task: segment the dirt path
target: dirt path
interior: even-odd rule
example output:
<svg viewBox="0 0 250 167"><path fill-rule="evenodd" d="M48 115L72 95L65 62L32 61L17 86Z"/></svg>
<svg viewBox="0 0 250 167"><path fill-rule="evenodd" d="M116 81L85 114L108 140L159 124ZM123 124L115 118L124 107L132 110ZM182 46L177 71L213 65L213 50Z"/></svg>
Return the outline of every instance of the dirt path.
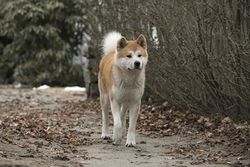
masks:
<svg viewBox="0 0 250 167"><path fill-rule="evenodd" d="M65 93L62 89L58 88L51 89L44 91L36 91L29 89L15 89L8 87L0 87L0 167L7 166L59 166L114 167L121 166L128 167L132 166L149 167L166 167L170 166L177 167L202 166L207 167L242 166L250 166L250 156L249 127L248 123L234 125L239 129L234 143L228 138L233 136L226 133L230 136L216 134L216 130L222 128L226 129L227 125L211 128L206 131L202 129L204 125L200 126L196 123L183 122L182 113L176 112L173 114L171 110L151 105L144 105L138 126L137 146L133 148L129 148L125 147L125 138L122 146L113 146L111 141L107 140L101 140L100 135L101 117L99 103L95 101L85 101L85 94L77 94ZM199 123L205 120L205 124L214 124L206 120L207 118L198 117ZM185 119L194 121L197 117L188 118L185 114ZM227 120L227 124L231 125L231 120Z"/></svg>

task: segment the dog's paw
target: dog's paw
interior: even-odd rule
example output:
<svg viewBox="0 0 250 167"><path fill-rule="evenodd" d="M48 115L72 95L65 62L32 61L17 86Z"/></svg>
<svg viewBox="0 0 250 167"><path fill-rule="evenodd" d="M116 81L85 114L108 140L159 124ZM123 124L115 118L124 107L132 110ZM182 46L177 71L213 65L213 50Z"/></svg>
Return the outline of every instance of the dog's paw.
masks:
<svg viewBox="0 0 250 167"><path fill-rule="evenodd" d="M110 136L108 134L104 133L102 133L101 138L105 140L111 139L110 138Z"/></svg>
<svg viewBox="0 0 250 167"><path fill-rule="evenodd" d="M127 139L126 143L126 147L135 147L136 144L135 140L131 140Z"/></svg>
<svg viewBox="0 0 250 167"><path fill-rule="evenodd" d="M122 140L121 138L116 138L114 139L113 137L113 145L120 145Z"/></svg>

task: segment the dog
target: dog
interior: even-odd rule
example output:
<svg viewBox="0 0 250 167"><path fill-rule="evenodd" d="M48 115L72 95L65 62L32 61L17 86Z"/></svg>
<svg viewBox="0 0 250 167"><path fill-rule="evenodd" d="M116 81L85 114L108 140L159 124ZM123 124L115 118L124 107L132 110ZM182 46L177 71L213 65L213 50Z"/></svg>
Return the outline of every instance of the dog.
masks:
<svg viewBox="0 0 250 167"><path fill-rule="evenodd" d="M103 56L100 62L99 66L98 83L100 95L100 101L102 112L102 132L101 137L105 139L109 137L108 129L109 123L109 119L108 115L110 107L112 112L114 125L113 128L113 144L118 146L121 142L124 128L126 132L126 114L128 111L129 119L129 125L128 129L126 142L126 146L136 146L136 141L135 137L136 133L136 124L140 109L141 101L144 92L145 82L145 70L148 59L147 44L146 39L143 35L139 35L136 40L128 40L119 33L117 32L110 32L104 37L103 44Z"/></svg>

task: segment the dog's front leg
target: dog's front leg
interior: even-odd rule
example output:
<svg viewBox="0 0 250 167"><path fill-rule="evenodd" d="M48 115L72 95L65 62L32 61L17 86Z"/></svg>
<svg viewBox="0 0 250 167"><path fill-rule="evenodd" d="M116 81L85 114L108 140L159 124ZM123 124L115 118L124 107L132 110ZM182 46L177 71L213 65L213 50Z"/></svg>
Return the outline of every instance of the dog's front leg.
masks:
<svg viewBox="0 0 250 167"><path fill-rule="evenodd" d="M117 145L121 143L122 137L122 124L120 115L121 105L117 102L114 100L111 103L111 107L113 118L114 125L113 130L113 144Z"/></svg>
<svg viewBox="0 0 250 167"><path fill-rule="evenodd" d="M136 134L136 124L139 113L140 107L140 101L139 103L134 105L130 106L129 111L129 125L127 137L126 144L126 146L130 147L131 146L135 146L136 144L135 136Z"/></svg>
<svg viewBox="0 0 250 167"><path fill-rule="evenodd" d="M121 115L120 113L122 124L122 136L125 136L127 132L126 129L126 121L127 107L123 105L121 108Z"/></svg>

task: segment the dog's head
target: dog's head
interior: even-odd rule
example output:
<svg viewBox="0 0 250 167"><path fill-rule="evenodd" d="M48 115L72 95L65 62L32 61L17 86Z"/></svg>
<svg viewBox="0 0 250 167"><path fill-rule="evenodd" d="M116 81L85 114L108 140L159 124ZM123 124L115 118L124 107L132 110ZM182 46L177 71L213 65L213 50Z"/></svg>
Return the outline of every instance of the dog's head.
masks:
<svg viewBox="0 0 250 167"><path fill-rule="evenodd" d="M131 41L127 41L125 37L123 37L119 40L117 44L116 61L116 65L120 67L121 69L130 71L135 70L142 70L146 65L148 60L147 45L145 37L143 35L139 35L139 37L135 40Z"/></svg>

